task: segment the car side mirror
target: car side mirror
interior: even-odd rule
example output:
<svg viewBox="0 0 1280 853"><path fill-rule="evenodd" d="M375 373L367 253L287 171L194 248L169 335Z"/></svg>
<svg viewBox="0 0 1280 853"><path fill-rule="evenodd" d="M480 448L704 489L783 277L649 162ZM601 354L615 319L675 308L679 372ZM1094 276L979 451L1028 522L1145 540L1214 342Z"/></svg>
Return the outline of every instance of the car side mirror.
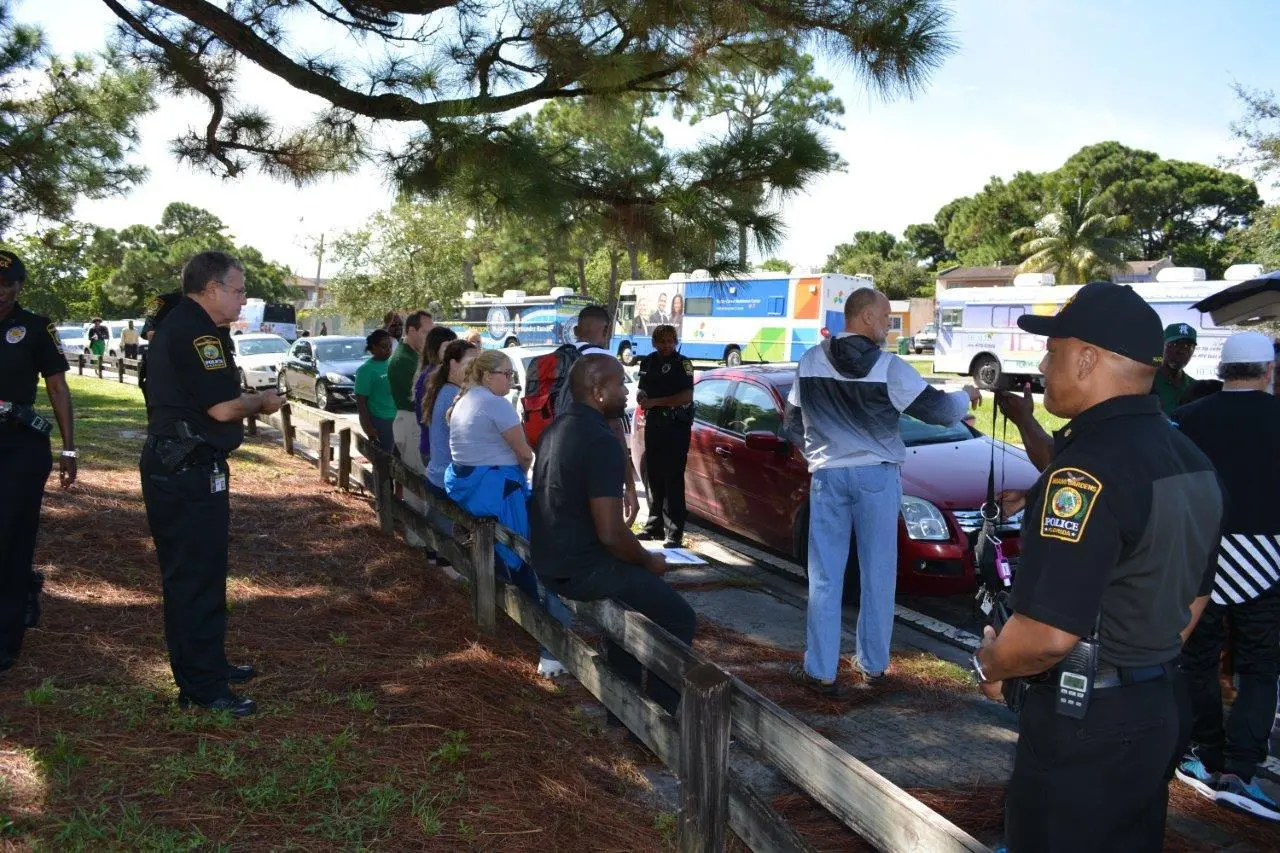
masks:
<svg viewBox="0 0 1280 853"><path fill-rule="evenodd" d="M765 431L752 431L745 434L745 444L748 449L766 452L781 453L789 449L791 445L789 441L773 433Z"/></svg>

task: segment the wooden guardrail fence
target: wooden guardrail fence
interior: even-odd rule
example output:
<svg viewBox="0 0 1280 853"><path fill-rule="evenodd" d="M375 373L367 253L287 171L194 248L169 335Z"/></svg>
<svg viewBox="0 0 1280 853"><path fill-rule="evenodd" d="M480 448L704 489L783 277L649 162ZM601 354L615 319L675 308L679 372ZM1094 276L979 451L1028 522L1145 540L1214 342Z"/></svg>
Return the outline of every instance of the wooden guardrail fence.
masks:
<svg viewBox="0 0 1280 853"><path fill-rule="evenodd" d="M632 654L654 675L683 688L679 718L673 717L612 670L588 641L550 616L543 607L510 584L495 578L494 545L498 541L529 560L529 542L490 519L478 518L428 493L420 476L349 428L336 431L334 421L311 407L286 405L278 414L249 420L250 434L261 421L279 429L290 453L302 448L316 458L325 481L347 488L357 484L375 496L380 527L384 532L413 531L469 579L472 614L482 632L496 631L498 612L504 613L555 655L588 691L613 713L680 779L679 850L683 853L723 851L726 827L757 853L811 853L812 847L728 763L731 741L765 765L773 768L859 835L883 851L920 853L986 853L984 845L739 679L721 669L645 617L608 600L564 603L584 622L593 625ZM397 486L456 524L451 538L395 494ZM339 452L336 476L332 476L333 443ZM369 460L369 465L353 465L354 451Z"/></svg>

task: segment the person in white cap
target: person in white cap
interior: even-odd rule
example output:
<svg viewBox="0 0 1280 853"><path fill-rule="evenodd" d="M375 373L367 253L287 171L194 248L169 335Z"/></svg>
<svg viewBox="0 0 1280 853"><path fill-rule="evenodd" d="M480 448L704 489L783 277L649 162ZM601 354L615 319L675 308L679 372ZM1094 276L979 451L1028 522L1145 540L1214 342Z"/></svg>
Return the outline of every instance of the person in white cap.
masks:
<svg viewBox="0 0 1280 853"><path fill-rule="evenodd" d="M1278 675L1280 671L1280 501L1275 490L1280 477L1280 400L1273 395L1275 360L1272 339L1256 331L1232 334L1224 344L1217 373L1224 384L1222 392L1178 408L1171 419L1211 460L1221 479L1227 503L1213 589L1204 613L1185 643L1180 664L1192 699L1191 747L1176 770L1177 778L1213 801L1273 821L1280 820L1280 807L1253 779L1268 754L1268 741L1276 711ZM1240 690L1225 725L1218 662L1230 632Z"/></svg>

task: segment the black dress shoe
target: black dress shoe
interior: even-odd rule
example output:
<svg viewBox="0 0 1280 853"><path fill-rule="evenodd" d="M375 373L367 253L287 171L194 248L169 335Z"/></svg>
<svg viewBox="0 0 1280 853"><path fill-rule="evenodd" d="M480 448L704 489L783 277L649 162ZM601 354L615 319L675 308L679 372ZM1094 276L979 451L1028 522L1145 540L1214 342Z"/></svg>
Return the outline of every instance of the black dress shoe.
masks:
<svg viewBox="0 0 1280 853"><path fill-rule="evenodd" d="M241 683L249 681L258 674L254 665L250 664L248 665L229 665L227 675L227 681L233 683Z"/></svg>
<svg viewBox="0 0 1280 853"><path fill-rule="evenodd" d="M200 702L180 692L178 699L178 706L184 710L193 706L207 710L230 712L233 717L240 718L256 713L257 708L253 700L235 695L219 698L207 703Z"/></svg>
<svg viewBox="0 0 1280 853"><path fill-rule="evenodd" d="M683 533L679 530L675 530L669 538L664 543L664 548L683 548Z"/></svg>
<svg viewBox="0 0 1280 853"><path fill-rule="evenodd" d="M25 627L29 629L38 627L41 614L41 602L40 598L44 581L44 574L38 571L33 571L30 584L25 615Z"/></svg>
<svg viewBox="0 0 1280 853"><path fill-rule="evenodd" d="M637 538L641 540L660 540L664 537L665 533L661 525L646 524L637 535Z"/></svg>

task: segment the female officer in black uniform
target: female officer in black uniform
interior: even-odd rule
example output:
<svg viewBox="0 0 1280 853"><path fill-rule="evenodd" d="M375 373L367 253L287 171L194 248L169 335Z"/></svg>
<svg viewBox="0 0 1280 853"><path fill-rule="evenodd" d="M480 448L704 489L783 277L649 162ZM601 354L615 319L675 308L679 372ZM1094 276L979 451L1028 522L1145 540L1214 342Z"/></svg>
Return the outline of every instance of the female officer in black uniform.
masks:
<svg viewBox="0 0 1280 853"><path fill-rule="evenodd" d="M682 547L683 530L687 515L684 493L684 478L691 436L693 375L693 362L675 351L678 344L676 329L670 325L661 325L654 329L652 340L655 350L640 361L638 405L645 411L645 465L648 483L649 517L640 538L661 539L665 536L663 517L664 508L672 523L671 536L664 542L664 547Z"/></svg>
<svg viewBox="0 0 1280 853"><path fill-rule="evenodd" d="M77 476L71 399L65 376L69 367L51 320L21 308L16 300L26 278L23 262L11 252L0 250L0 471L4 471L4 487L0 489L0 672L9 668L18 654L26 627L29 596L38 595L38 581L32 566L44 486L52 467L49 436L52 426L34 410L38 377L42 374L63 441L60 476L62 488L70 487ZM38 599L32 599L36 613L38 617Z"/></svg>

